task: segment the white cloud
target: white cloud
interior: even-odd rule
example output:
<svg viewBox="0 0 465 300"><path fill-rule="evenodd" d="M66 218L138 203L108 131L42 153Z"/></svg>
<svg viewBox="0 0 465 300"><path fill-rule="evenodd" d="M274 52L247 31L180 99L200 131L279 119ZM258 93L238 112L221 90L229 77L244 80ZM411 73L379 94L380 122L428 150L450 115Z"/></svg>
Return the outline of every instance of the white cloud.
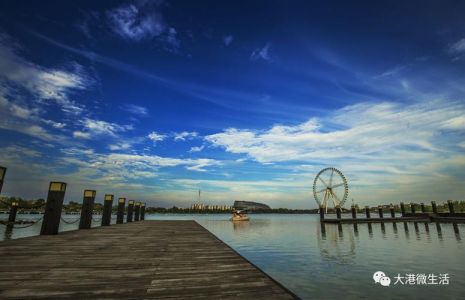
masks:
<svg viewBox="0 0 465 300"><path fill-rule="evenodd" d="M90 139L91 137L90 133L86 132L78 131L74 131L73 133L73 137L78 138L86 139Z"/></svg>
<svg viewBox="0 0 465 300"><path fill-rule="evenodd" d="M114 123L93 119L87 118L82 121L82 124L86 130L86 134L87 133L91 136L106 135L115 137L120 132L124 132L133 129L132 125L121 125Z"/></svg>
<svg viewBox="0 0 465 300"><path fill-rule="evenodd" d="M120 150L126 150L130 148L131 148L131 144L130 143L126 143L122 142L124 143L116 144L109 145L109 149L113 151Z"/></svg>
<svg viewBox="0 0 465 300"><path fill-rule="evenodd" d="M462 116L455 117L444 121L442 124L442 128L451 129L461 130L465 130L465 116L462 115Z"/></svg>
<svg viewBox="0 0 465 300"><path fill-rule="evenodd" d="M164 157L153 155L126 154L114 153L106 154L91 152L87 152L81 149L71 149L73 148L62 151L66 155L62 159L63 165L73 165L78 167L79 169L74 176L90 176L99 180L107 180L113 183L111 184L127 182L128 178L135 179L153 177L157 176L159 168L166 168L182 166L189 170L199 172L205 172L207 167L221 164L213 159L188 159Z"/></svg>
<svg viewBox="0 0 465 300"><path fill-rule="evenodd" d="M255 49L251 54L250 59L255 60L263 59L263 60L267 61L271 61L272 59L272 57L270 51L271 44L269 43L267 43L264 47Z"/></svg>
<svg viewBox="0 0 465 300"><path fill-rule="evenodd" d="M233 41L233 37L232 35L228 35L223 37L223 41L225 46L229 46L232 42Z"/></svg>
<svg viewBox="0 0 465 300"><path fill-rule="evenodd" d="M161 141L163 141L166 137L166 135L160 134L154 131L150 133L147 137L155 143Z"/></svg>
<svg viewBox="0 0 465 300"><path fill-rule="evenodd" d="M190 139L194 138L198 136L198 133L196 132L191 132L183 131L185 132L174 133L174 140L177 141L185 141L186 139Z"/></svg>
<svg viewBox="0 0 465 300"><path fill-rule="evenodd" d="M362 103L346 107L337 111L326 119L312 119L304 123L292 126L276 125L266 131L257 131L233 128L206 137L207 141L232 153L243 153L256 160L263 163L286 161L325 161L337 159L353 159L381 157L392 157L408 154L409 159L417 153L448 151L440 146L441 128L463 129L463 116L465 112L465 105L461 103L438 102L433 102L406 106L392 103ZM405 160L400 156L398 160Z"/></svg>
<svg viewBox="0 0 465 300"><path fill-rule="evenodd" d="M7 84L14 84L25 89L40 100L53 100L62 107L64 111L72 113L81 113L82 107L69 99L68 94L75 90L80 90L85 89L93 83L88 77L84 75L83 68L79 65L74 63L71 70L47 68L38 65L28 61L18 55L19 48L8 37L4 35L0 37L0 71L1 69L0 79Z"/></svg>
<svg viewBox="0 0 465 300"><path fill-rule="evenodd" d="M166 49L170 51L175 51L180 47L180 42L178 38L176 29L168 25L165 20L159 9L162 2L158 1L139 1L127 5L123 5L111 10L107 11L107 16L110 22L112 30L121 37L127 40L136 41L150 40L151 39L156 38L164 44Z"/></svg>
<svg viewBox="0 0 465 300"><path fill-rule="evenodd" d="M133 114L141 116L147 116L148 114L148 109L145 107L137 105L131 104L127 104L120 107L124 110Z"/></svg>

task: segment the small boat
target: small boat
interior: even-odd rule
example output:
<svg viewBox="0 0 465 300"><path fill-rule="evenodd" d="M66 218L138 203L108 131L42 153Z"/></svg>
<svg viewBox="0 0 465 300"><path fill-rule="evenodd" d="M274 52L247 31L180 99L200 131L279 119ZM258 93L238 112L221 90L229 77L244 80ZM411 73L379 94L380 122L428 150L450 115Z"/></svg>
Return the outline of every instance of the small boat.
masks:
<svg viewBox="0 0 465 300"><path fill-rule="evenodd" d="M242 210L236 210L238 211L233 211L233 215L231 219L229 220L234 221L249 221L249 218L246 211Z"/></svg>

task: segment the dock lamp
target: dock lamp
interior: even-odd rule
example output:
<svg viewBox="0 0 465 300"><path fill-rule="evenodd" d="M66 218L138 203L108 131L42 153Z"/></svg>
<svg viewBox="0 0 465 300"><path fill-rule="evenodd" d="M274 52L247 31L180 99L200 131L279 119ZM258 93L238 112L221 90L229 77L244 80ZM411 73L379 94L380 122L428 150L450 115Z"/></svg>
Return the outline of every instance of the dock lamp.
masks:
<svg viewBox="0 0 465 300"><path fill-rule="evenodd" d="M92 216L94 207L94 203L96 194L96 190L86 190L84 191L83 200L83 204L81 210L79 229L89 229L91 228L92 220Z"/></svg>
<svg viewBox="0 0 465 300"><path fill-rule="evenodd" d="M134 210L135 212L134 221L139 221L140 219L140 208L141 202L137 202L136 201Z"/></svg>
<svg viewBox="0 0 465 300"><path fill-rule="evenodd" d="M58 234L58 232L65 193L67 184L63 182L50 182L49 187L46 205L41 229L41 235L53 235Z"/></svg>
<svg viewBox="0 0 465 300"><path fill-rule="evenodd" d="M0 166L0 193L1 193L3 185L4 180L6 173L7 168L6 168L2 166Z"/></svg>
<svg viewBox="0 0 465 300"><path fill-rule="evenodd" d="M114 195L110 194L105 194L104 199L104 204L102 216L102 221L101 225L104 226L109 226L111 222L112 202L113 204Z"/></svg>
<svg viewBox="0 0 465 300"><path fill-rule="evenodd" d="M126 198L119 198L118 200L117 217L116 223L119 224L123 224L124 222L124 212L126 200Z"/></svg>
<svg viewBox="0 0 465 300"><path fill-rule="evenodd" d="M134 205L135 201L133 200L129 200L128 204L127 217L127 222L132 222L133 220Z"/></svg>
<svg viewBox="0 0 465 300"><path fill-rule="evenodd" d="M141 203L140 214L140 220L145 220L145 208L146 204L145 203Z"/></svg>

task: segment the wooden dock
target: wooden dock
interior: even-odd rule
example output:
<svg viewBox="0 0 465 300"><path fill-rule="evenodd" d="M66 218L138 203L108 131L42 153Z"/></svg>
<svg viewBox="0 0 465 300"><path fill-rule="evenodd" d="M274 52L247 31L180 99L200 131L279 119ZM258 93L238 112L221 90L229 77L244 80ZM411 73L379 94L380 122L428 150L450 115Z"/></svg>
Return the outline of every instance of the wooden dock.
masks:
<svg viewBox="0 0 465 300"><path fill-rule="evenodd" d="M0 270L0 299L297 299L295 295L252 264L204 228L194 221L144 221L83 230L70 231L51 236L37 236L0 242L1 265Z"/></svg>

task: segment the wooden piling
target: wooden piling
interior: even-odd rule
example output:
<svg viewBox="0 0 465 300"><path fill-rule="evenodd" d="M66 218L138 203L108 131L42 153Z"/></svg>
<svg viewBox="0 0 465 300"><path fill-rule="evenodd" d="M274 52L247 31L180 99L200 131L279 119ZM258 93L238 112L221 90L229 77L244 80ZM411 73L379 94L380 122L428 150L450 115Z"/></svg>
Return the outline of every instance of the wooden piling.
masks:
<svg viewBox="0 0 465 300"><path fill-rule="evenodd" d="M452 200L448 200L447 202L448 208L450 213L455 213L455 212Z"/></svg>
<svg viewBox="0 0 465 300"><path fill-rule="evenodd" d="M140 207L141 203L140 202L136 202L135 204L134 211L135 212L134 215L134 221L139 221L140 219Z"/></svg>
<svg viewBox="0 0 465 300"><path fill-rule="evenodd" d="M393 204L391 204L390 207L390 213L392 218L395 218L395 212Z"/></svg>
<svg viewBox="0 0 465 300"><path fill-rule="evenodd" d="M337 219L341 219L341 208L340 206L336 206L335 210L336 208L336 211Z"/></svg>
<svg viewBox="0 0 465 300"><path fill-rule="evenodd" d="M53 235L58 234L59 227L61 215L66 188L66 183L60 182L50 182L46 205L41 228L40 235Z"/></svg>
<svg viewBox="0 0 465 300"><path fill-rule="evenodd" d="M401 213L402 217L405 217L405 213L406 215L405 210L405 206L403 202L400 203Z"/></svg>
<svg viewBox="0 0 465 300"><path fill-rule="evenodd" d="M378 208L379 218L383 218L383 207L382 206L378 206Z"/></svg>
<svg viewBox="0 0 465 300"><path fill-rule="evenodd" d="M438 212L437 210L437 206L435 201L432 201L431 203L432 207L432 210L434 214L437 214Z"/></svg>
<svg viewBox="0 0 465 300"><path fill-rule="evenodd" d="M3 185L4 180L6 173L7 168L2 166L0 166L0 193L1 193Z"/></svg>
<svg viewBox="0 0 465 300"><path fill-rule="evenodd" d="M351 208L352 218L354 219L358 218L356 216L356 209L354 205L352 205Z"/></svg>
<svg viewBox="0 0 465 300"><path fill-rule="evenodd" d="M367 220L369 217L370 219L370 210L369 206L365 206L365 211Z"/></svg>
<svg viewBox="0 0 465 300"><path fill-rule="evenodd" d="M95 190L85 190L84 192L80 218L79 229L90 229L91 227L92 221L92 217L96 192Z"/></svg>
<svg viewBox="0 0 465 300"><path fill-rule="evenodd" d="M103 209L102 216L101 226L109 226L111 223L112 205L114 197L114 195L110 194L105 194L104 201L104 205Z"/></svg>
<svg viewBox="0 0 465 300"><path fill-rule="evenodd" d="M141 203L141 209L140 216L140 220L145 220L145 208L146 204L145 203Z"/></svg>
<svg viewBox="0 0 465 300"><path fill-rule="evenodd" d="M128 204L127 213L127 222L133 222L134 204L135 201L133 200L129 200Z"/></svg>
<svg viewBox="0 0 465 300"><path fill-rule="evenodd" d="M415 214L416 210L415 212L415 203L410 203L411 211L412 214Z"/></svg>
<svg viewBox="0 0 465 300"><path fill-rule="evenodd" d="M124 222L124 212L125 208L126 198L119 198L118 201L117 218L116 223L119 224L123 224Z"/></svg>
<svg viewBox="0 0 465 300"><path fill-rule="evenodd" d="M16 217L19 203L17 202L12 202L9 213L9 217L8 222L13 223L16 221Z"/></svg>

